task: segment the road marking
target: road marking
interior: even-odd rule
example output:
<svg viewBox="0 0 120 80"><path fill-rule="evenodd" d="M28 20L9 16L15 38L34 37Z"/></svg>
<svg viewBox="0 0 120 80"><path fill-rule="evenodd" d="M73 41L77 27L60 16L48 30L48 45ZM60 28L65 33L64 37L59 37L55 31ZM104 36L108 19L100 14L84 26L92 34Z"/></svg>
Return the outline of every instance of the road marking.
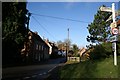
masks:
<svg viewBox="0 0 120 80"><path fill-rule="evenodd" d="M25 77L22 79L29 79L31 77Z"/></svg>
<svg viewBox="0 0 120 80"><path fill-rule="evenodd" d="M46 74L46 72L42 73L45 74Z"/></svg>
<svg viewBox="0 0 120 80"><path fill-rule="evenodd" d="M58 66L54 66L52 69L48 70L48 72L50 72Z"/></svg>
<svg viewBox="0 0 120 80"><path fill-rule="evenodd" d="M15 79L18 80L22 80L20 79Z"/></svg>
<svg viewBox="0 0 120 80"><path fill-rule="evenodd" d="M31 77L36 77L38 75L34 75Z"/></svg>
<svg viewBox="0 0 120 80"><path fill-rule="evenodd" d="M37 74L40 75L44 75L42 74Z"/></svg>
<svg viewBox="0 0 120 80"><path fill-rule="evenodd" d="M51 68L48 72L48 73L52 71Z"/></svg>

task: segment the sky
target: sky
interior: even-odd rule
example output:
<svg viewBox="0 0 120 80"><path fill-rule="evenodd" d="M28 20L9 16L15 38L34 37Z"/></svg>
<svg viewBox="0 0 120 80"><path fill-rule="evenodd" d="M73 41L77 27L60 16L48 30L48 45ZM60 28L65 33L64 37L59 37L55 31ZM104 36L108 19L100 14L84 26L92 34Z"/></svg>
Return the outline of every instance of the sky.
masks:
<svg viewBox="0 0 120 80"><path fill-rule="evenodd" d="M89 44L90 44L86 39L89 34L88 29L87 31L88 24L89 24L94 20L94 16L97 12L97 11L101 5L106 5L107 7L111 7L112 2L27 2L27 8L31 14L29 25L30 30L34 32L37 31L39 35L43 38L44 37L45 39L49 39L49 41L53 41L56 42L61 40L62 41L63 41L68 38L68 27L69 29L69 39L71 40L72 44L76 44L80 47L84 47ZM115 5L116 9L118 8L118 4L119 3L115 2L116 6ZM79 21L64 20L67 19L77 20ZM58 17L61 18L63 19L58 19ZM49 17L50 16L52 17Z"/></svg>

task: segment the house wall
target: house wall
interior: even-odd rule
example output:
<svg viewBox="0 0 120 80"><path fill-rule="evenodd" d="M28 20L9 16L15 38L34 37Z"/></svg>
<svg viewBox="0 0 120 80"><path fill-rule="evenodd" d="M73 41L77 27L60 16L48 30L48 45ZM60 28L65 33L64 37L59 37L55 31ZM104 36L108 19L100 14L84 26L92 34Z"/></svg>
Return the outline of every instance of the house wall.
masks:
<svg viewBox="0 0 120 80"><path fill-rule="evenodd" d="M27 60L25 61L30 62L36 62L43 61L49 59L49 48L45 42L43 41L39 35L35 33L30 31L28 34L29 35L28 38L27 45L25 44L24 48L21 53L21 54L25 56L24 58L23 56L23 61Z"/></svg>

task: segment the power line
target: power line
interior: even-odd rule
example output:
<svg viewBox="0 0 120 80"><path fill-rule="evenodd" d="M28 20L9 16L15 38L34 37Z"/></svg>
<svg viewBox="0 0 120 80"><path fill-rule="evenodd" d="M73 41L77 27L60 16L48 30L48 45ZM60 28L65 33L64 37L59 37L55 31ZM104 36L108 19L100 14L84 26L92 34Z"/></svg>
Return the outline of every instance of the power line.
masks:
<svg viewBox="0 0 120 80"><path fill-rule="evenodd" d="M51 16L47 15L44 15L32 13L31 14L39 16L52 18L59 19L72 21L84 23L92 23L90 22L83 21L71 19L60 17Z"/></svg>
<svg viewBox="0 0 120 80"><path fill-rule="evenodd" d="M53 35L49 33L45 27L43 27L43 25L33 16L32 16L35 21L47 32L50 36L56 40L57 40Z"/></svg>

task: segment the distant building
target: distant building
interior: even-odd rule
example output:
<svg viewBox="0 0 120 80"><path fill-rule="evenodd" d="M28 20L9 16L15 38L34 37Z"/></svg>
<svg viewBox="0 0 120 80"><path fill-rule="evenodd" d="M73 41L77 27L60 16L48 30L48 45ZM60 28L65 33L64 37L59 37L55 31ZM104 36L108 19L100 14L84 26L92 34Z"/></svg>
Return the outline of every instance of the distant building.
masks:
<svg viewBox="0 0 120 80"><path fill-rule="evenodd" d="M58 48L54 43L50 42L49 43L52 47L52 52L50 56L52 58L58 58Z"/></svg>
<svg viewBox="0 0 120 80"><path fill-rule="evenodd" d="M85 52L86 50L83 46L83 48L78 51L80 52L78 52L81 57Z"/></svg>
<svg viewBox="0 0 120 80"><path fill-rule="evenodd" d="M80 61L84 61L90 58L89 57L90 50L88 50L83 47L83 48L80 49L78 53L79 53L80 57Z"/></svg>
<svg viewBox="0 0 120 80"><path fill-rule="evenodd" d="M21 51L21 53L23 61L32 62L36 62L45 60L49 59L49 47L42 39L38 34L39 33L35 32L29 31L28 34L28 38L24 45L24 47Z"/></svg>

